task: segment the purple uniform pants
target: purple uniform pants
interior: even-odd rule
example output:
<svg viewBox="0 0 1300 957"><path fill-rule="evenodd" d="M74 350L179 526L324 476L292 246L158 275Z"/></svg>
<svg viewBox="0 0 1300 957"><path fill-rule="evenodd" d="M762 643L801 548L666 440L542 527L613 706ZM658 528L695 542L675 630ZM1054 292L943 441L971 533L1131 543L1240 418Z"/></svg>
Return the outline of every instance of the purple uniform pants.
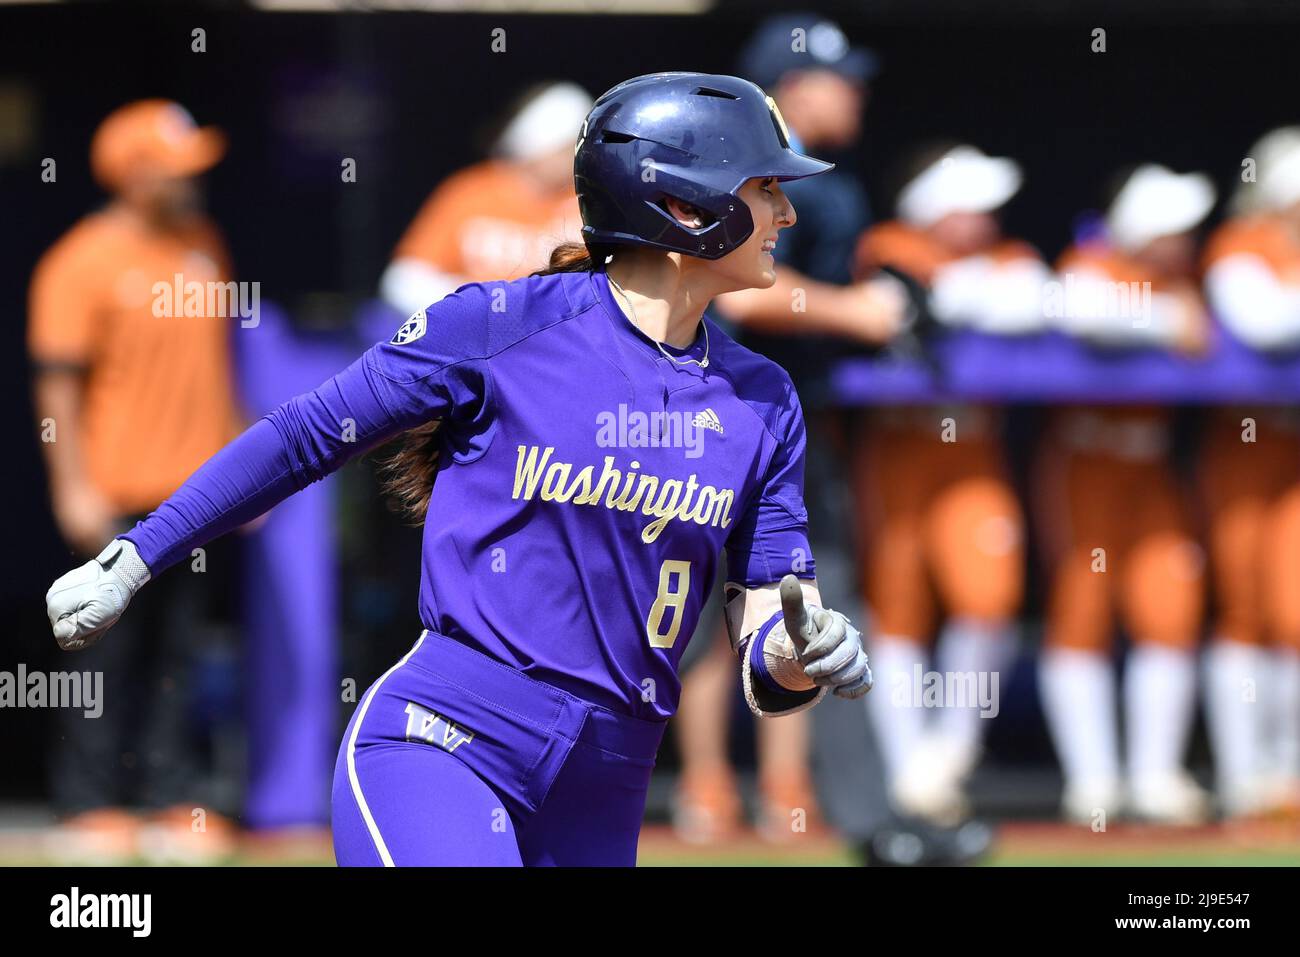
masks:
<svg viewBox="0 0 1300 957"><path fill-rule="evenodd" d="M335 767L332 810L335 855L341 866L418 865L557 865L561 866L634 865L647 788L666 723L617 714L547 685L447 637L426 631L409 653L366 690L348 726Z"/></svg>

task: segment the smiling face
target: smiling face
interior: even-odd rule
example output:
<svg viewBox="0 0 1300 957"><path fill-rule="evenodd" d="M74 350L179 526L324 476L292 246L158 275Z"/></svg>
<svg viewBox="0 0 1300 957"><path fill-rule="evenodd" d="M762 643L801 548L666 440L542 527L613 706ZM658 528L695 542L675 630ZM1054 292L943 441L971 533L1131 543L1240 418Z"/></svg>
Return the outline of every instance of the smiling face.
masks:
<svg viewBox="0 0 1300 957"><path fill-rule="evenodd" d="M752 233L744 243L721 258L714 260L692 259L693 268L707 271L717 294L751 288L769 288L776 282L776 264L773 252L777 244L779 231L796 223L796 212L775 178L756 178L746 181L737 194L749 207L754 227Z"/></svg>

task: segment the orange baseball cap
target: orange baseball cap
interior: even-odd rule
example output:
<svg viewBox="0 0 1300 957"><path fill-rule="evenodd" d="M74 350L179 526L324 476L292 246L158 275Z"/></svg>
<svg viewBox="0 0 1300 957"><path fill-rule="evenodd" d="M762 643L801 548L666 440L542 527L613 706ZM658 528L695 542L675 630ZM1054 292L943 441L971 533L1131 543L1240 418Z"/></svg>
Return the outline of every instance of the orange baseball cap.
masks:
<svg viewBox="0 0 1300 957"><path fill-rule="evenodd" d="M177 103L159 98L134 102L117 109L102 122L94 136L91 148L91 166L96 179L107 188L115 189L121 186L132 171L143 168L165 175L180 177L196 175L214 166L226 152L226 137L215 127L198 127L189 113Z"/></svg>

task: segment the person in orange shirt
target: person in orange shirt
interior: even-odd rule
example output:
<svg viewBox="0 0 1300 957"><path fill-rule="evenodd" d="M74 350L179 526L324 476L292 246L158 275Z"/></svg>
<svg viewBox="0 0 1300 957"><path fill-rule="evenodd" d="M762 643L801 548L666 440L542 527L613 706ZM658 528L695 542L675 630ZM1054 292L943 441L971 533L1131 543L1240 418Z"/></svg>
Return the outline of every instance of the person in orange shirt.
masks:
<svg viewBox="0 0 1300 957"><path fill-rule="evenodd" d="M545 266L548 254L558 243L579 240L580 221L572 173L573 154L579 131L593 103L588 93L572 83L553 83L528 91L496 140L491 157L451 175L429 197L401 239L380 284L381 296L393 307L409 315L469 282L519 278Z"/></svg>
<svg viewBox="0 0 1300 957"><path fill-rule="evenodd" d="M1300 579L1300 417L1293 408L1237 406L1215 410L1208 420L1197 469L1204 513L1217 617L1205 660L1206 715L1215 759L1218 800L1227 815L1237 817L1296 808L1300 795L1300 605L1294 583ZM1204 256L1205 292L1217 318L1230 333L1247 346L1265 353L1294 351L1300 344L1300 127L1271 131L1247 153L1256 161L1256 176L1238 187L1231 218L1212 235Z"/></svg>
<svg viewBox="0 0 1300 957"><path fill-rule="evenodd" d="M1162 823L1196 823L1208 814L1207 797L1181 766L1195 706L1196 648L1203 611L1203 553L1192 532L1186 499L1170 461L1170 423L1161 407L1092 407L1062 408L1047 429L1035 474L1035 495L1050 577L1045 643L1040 659L1040 684L1046 719L1064 771L1063 811L1068 819L1095 825L1124 807L1137 816ZM1106 241L1071 246L1059 261L1060 308L1048 310L1065 331L1099 346L1155 346L1185 353L1200 352L1206 341L1206 318L1195 280L1195 229L1213 207L1215 192L1207 176L1179 174L1149 163L1126 176L1105 214ZM1123 678L1127 775L1121 773L1111 646L1117 615L1132 638Z"/></svg>
<svg viewBox="0 0 1300 957"><path fill-rule="evenodd" d="M83 218L43 255L30 282L28 345L34 369L34 405L42 433L54 520L72 552L88 557L152 509L240 430L228 340L232 324L247 318L188 314L207 311L208 289L226 293L231 266L218 229L200 213L195 177L218 162L226 146L216 129L198 128L186 110L170 101L150 100L125 105L103 121L92 141L91 162L95 178L114 195L106 207ZM75 710L62 708L51 762L53 802L68 819L56 835L55 853L81 858L121 859L135 854L140 837L201 854L224 840L216 815L208 815L205 835L191 829L193 777L184 736L186 647L209 591L202 575L182 576L152 596L153 610L78 666L104 675L104 714L92 720ZM188 308L176 288L205 290L202 308ZM153 812L144 834L128 803L138 803Z"/></svg>
<svg viewBox="0 0 1300 957"><path fill-rule="evenodd" d="M995 409L965 405L948 407L902 407L873 409L854 451L864 590L876 621L871 650L881 691L867 705L883 749L892 798L900 811L948 823L968 813L961 785L976 763L989 709L980 709L976 700L943 701L934 721L927 721L925 700L917 700L929 641L940 614L944 617L934 656L936 668L948 674L971 674L989 689L1014 655L1014 618L1023 592L1023 517L1004 467L999 415ZM932 313L945 324L1001 334L1029 332L1042 324L1041 294L1051 275L1038 253L1026 243L1004 238L995 214L1018 190L1022 175L1013 160L989 157L969 145L947 145L925 151L914 164L897 202L898 219L867 230L858 243L857 268L860 276L886 265L912 277L928 289Z"/></svg>

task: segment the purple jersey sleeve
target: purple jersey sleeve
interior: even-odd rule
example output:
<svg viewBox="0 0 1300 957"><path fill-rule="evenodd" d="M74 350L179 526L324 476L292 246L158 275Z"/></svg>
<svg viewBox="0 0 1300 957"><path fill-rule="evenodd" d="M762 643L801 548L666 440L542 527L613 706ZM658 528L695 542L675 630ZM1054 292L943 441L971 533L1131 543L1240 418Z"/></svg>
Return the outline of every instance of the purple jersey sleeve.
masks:
<svg viewBox="0 0 1300 957"><path fill-rule="evenodd" d="M391 341L374 346L344 370L313 391L294 397L272 411L201 466L180 488L124 537L133 542L154 576L181 559L193 549L258 516L294 492L328 475L349 459L409 429L435 419L444 420L445 441L454 454L465 454L484 436L491 417L486 361L487 309L483 288L468 285L408 319Z"/></svg>
<svg viewBox="0 0 1300 957"><path fill-rule="evenodd" d="M763 481L744 515L727 541L728 580L751 588L776 582L791 572L803 579L815 578L815 569L807 532L808 519L804 499L804 465L806 434L801 407L794 389L787 378L787 397L775 418L773 429L773 448Z"/></svg>

